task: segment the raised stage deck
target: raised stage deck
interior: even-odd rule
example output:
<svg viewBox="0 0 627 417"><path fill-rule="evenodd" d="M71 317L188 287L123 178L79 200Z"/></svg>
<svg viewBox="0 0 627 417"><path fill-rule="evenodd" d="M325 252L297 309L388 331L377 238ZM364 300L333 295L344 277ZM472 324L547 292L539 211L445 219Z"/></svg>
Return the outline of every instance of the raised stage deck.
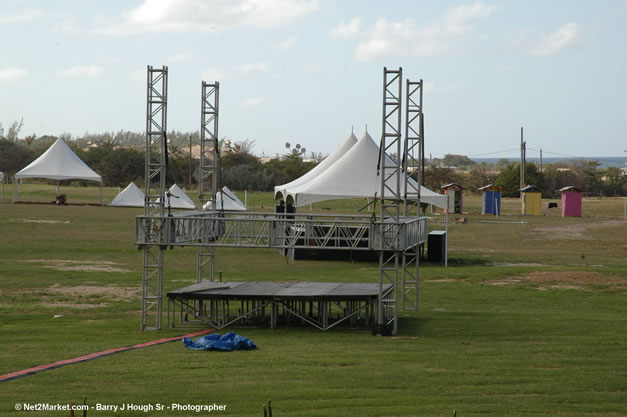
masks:
<svg viewBox="0 0 627 417"><path fill-rule="evenodd" d="M178 316L178 325L201 323L207 323L218 328L222 328L235 323L246 325L253 324L269 324L273 329L280 325L300 324L307 323L325 331L342 323L351 327L371 327L376 321L380 289L378 283L295 282L274 282L262 281L240 282L212 282L206 281L168 292L168 322L171 327L175 327ZM392 284L384 284L382 293L386 295L392 291Z"/></svg>

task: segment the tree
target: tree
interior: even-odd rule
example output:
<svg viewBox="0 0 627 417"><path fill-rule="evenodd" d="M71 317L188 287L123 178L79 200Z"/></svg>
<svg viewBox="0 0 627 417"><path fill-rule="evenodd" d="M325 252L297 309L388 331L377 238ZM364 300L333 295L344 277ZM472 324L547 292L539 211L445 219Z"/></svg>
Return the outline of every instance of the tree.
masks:
<svg viewBox="0 0 627 417"><path fill-rule="evenodd" d="M0 138L0 166L6 175L12 175L19 171L35 159L33 153L25 147L7 139Z"/></svg>
<svg viewBox="0 0 627 417"><path fill-rule="evenodd" d="M455 182L460 183L462 179L461 175L456 172L452 169L448 168L439 168L433 165L428 167L425 171L423 182L424 186L432 190L439 191L442 186L451 183Z"/></svg>
<svg viewBox="0 0 627 417"><path fill-rule="evenodd" d="M482 162L482 163L477 165L474 169L471 170L464 182L465 187L471 191L475 192L481 187L495 182L497 175L492 169L491 171L488 165Z"/></svg>
<svg viewBox="0 0 627 417"><path fill-rule="evenodd" d="M301 156L297 154L289 154L281 159L274 159L265 164L264 168L268 170L272 175L274 184L283 184L291 181L303 175L315 166L315 163L309 162L304 162Z"/></svg>
<svg viewBox="0 0 627 417"><path fill-rule="evenodd" d="M252 150L255 145L256 141L257 140L246 139L245 140L235 141L234 144L235 147L238 151L238 153L252 154Z"/></svg>
<svg viewBox="0 0 627 417"><path fill-rule="evenodd" d="M520 163L510 163L502 169L502 170L495 180L495 184L503 189L503 196L508 197L515 197L519 196L520 182ZM533 163L525 163L525 177L526 185L534 185L541 190L545 188L544 175L539 170L537 166Z"/></svg>
<svg viewBox="0 0 627 417"><path fill-rule="evenodd" d="M14 121L8 129L6 138L9 140L16 142L18 140L18 136L20 131L23 126L23 117L18 123L18 121Z"/></svg>
<svg viewBox="0 0 627 417"><path fill-rule="evenodd" d="M543 171L545 183L543 194L548 197L559 197L557 190L567 186L573 186L581 190L584 190L585 183L584 185L583 177L577 174L576 172L569 168L565 168L562 164L551 164L545 165Z"/></svg>
<svg viewBox="0 0 627 417"><path fill-rule="evenodd" d="M30 150L32 144L36 138L36 135L32 134L34 135L27 136L24 138L24 142L25 142L27 148Z"/></svg>
<svg viewBox="0 0 627 417"><path fill-rule="evenodd" d="M606 195L610 195L615 196L622 192L623 186L627 181L621 169L616 167L608 167L602 171L603 186L603 190Z"/></svg>
<svg viewBox="0 0 627 417"><path fill-rule="evenodd" d="M232 153L225 155L220 158L220 165L222 169L228 169L236 166L243 165L249 165L257 170L261 165L258 158L250 153L245 153L239 152L237 153Z"/></svg>
<svg viewBox="0 0 627 417"><path fill-rule="evenodd" d="M452 167L468 167L476 165L476 162L464 155L446 154L443 159L443 163L447 166Z"/></svg>

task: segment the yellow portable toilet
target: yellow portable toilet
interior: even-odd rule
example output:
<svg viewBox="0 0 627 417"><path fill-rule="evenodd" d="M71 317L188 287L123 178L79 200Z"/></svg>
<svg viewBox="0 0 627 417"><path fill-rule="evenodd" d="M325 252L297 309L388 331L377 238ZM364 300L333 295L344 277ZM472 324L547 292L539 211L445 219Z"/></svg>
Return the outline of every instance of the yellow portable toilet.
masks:
<svg viewBox="0 0 627 417"><path fill-rule="evenodd" d="M520 189L521 193L522 201L522 215L541 215L541 192L536 186L532 185L528 185Z"/></svg>

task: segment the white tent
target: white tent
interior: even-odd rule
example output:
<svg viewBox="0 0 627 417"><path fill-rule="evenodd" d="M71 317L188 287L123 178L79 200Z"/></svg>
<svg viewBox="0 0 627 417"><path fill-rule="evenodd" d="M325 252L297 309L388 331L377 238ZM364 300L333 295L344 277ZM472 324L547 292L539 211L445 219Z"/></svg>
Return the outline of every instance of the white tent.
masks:
<svg viewBox="0 0 627 417"><path fill-rule="evenodd" d="M225 185L220 192L216 193L216 205L218 210L237 211L246 211L247 209L244 203ZM213 208L210 200L203 206L203 210L212 210Z"/></svg>
<svg viewBox="0 0 627 417"><path fill-rule="evenodd" d="M170 197L169 198L169 204L171 208L182 209L195 209L196 205L178 185L174 184L169 190ZM165 206L168 207L168 200L166 196Z"/></svg>
<svg viewBox="0 0 627 417"><path fill-rule="evenodd" d="M60 137L56 142L52 145L38 158L15 175L15 179L30 178L48 178L57 180L74 179L81 179L101 182L102 178L84 163L70 148Z"/></svg>
<svg viewBox="0 0 627 417"><path fill-rule="evenodd" d="M274 187L274 196L275 200L280 199L284 199L287 191L312 180L322 173L331 166L359 141L357 139L351 131L350 136L334 151L318 164L304 175L288 183Z"/></svg>
<svg viewBox="0 0 627 417"><path fill-rule="evenodd" d="M32 178L47 178L57 180L57 193L58 191L58 181L70 179L80 179L100 182L101 188L101 204L102 202L102 177L96 173L79 158L70 148L63 139L59 138L38 158L15 175L15 179ZM16 198L17 196L17 180L16 182Z"/></svg>
<svg viewBox="0 0 627 417"><path fill-rule="evenodd" d="M144 207L145 193L136 185L132 182L114 198L109 205L111 206L132 207Z"/></svg>
<svg viewBox="0 0 627 417"><path fill-rule="evenodd" d="M366 132L358 142L333 164L315 178L310 181L285 190L288 197L288 201L299 207L316 202L336 199L351 198L372 198L379 194L380 189L379 178L377 174L377 166L379 155L379 148L367 132ZM421 186L421 202L435 205L446 209L447 196L436 193ZM407 179L413 183L415 188L415 181L411 178ZM387 181L395 181L394 175Z"/></svg>

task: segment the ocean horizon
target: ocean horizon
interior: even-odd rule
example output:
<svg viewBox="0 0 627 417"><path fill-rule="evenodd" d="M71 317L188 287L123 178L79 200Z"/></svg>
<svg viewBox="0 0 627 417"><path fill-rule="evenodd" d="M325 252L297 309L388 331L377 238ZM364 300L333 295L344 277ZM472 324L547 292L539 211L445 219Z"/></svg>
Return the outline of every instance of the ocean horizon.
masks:
<svg viewBox="0 0 627 417"><path fill-rule="evenodd" d="M543 157L542 160L543 165L564 162L564 163L578 160L595 161L600 163L600 168L614 167L623 168L627 168L627 155L620 157ZM520 162L520 157L512 157L510 158L469 158L478 163L484 162L490 164L494 164L502 159L506 159L510 162ZM540 157L527 157L527 162L540 163Z"/></svg>

